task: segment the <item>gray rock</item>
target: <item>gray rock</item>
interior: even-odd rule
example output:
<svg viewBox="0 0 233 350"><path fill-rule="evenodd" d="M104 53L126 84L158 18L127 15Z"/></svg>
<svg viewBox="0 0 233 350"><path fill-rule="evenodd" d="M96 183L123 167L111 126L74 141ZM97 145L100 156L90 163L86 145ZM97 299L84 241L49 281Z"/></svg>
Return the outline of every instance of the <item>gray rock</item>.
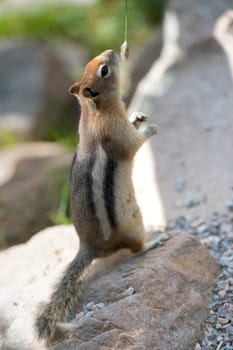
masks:
<svg viewBox="0 0 233 350"><path fill-rule="evenodd" d="M231 0L220 0L222 1L214 0L209 1L195 0L196 1L188 0L169 0L168 6L168 10L175 14L176 18L178 22L179 30L178 42L182 49L187 50L191 45L197 44L206 39L211 37L214 25L218 17L228 9L232 8L232 4Z"/></svg>
<svg viewBox="0 0 233 350"><path fill-rule="evenodd" d="M124 297L127 297L133 295L134 293L135 292L133 287L129 287L123 294Z"/></svg>
<svg viewBox="0 0 233 350"><path fill-rule="evenodd" d="M97 303L96 306L98 309L103 309L106 305L103 303Z"/></svg>
<svg viewBox="0 0 233 350"><path fill-rule="evenodd" d="M104 259L95 262L93 273L82 299L83 304L96 300L106 300L106 306L98 312L94 312L94 317L88 317L81 314L82 304L76 310L78 317L72 322L73 330L64 342L55 345L53 349L90 349L113 348L117 342L121 341L121 349L132 347L136 350L145 348L154 349L154 343L161 349L176 349L182 350L193 349L202 334L202 329L207 313L207 301L214 284L214 279L219 270L217 265L208 252L198 241L187 234L182 232L177 232L163 247L150 251L146 255L136 256L128 256L120 254ZM3 339L6 348L17 344L17 348L39 349L39 345L32 331L32 324L37 306L40 301L47 299L51 292L51 288L58 276L76 254L78 249L78 238L71 227L58 226L49 229L33 237L27 244L14 247L0 253L0 265L5 266L0 275L0 310L1 320L11 320L6 326L6 331ZM122 291L127 290L130 285L137 291L129 297L122 298ZM12 304L16 301L20 301L17 307ZM134 273L125 275L130 271Z"/></svg>
<svg viewBox="0 0 233 350"><path fill-rule="evenodd" d="M207 231L208 231L209 228L207 224L203 224L199 226L198 225L197 232L201 234Z"/></svg>
<svg viewBox="0 0 233 350"><path fill-rule="evenodd" d="M61 198L61 192L67 181L70 169L72 155L61 147L54 143L24 143L14 148L0 152L0 162L4 169L0 183L0 245L1 247L24 242L39 230L44 228L52 224L52 215L58 211Z"/></svg>
<svg viewBox="0 0 233 350"><path fill-rule="evenodd" d="M74 130L76 126L78 116L74 106L75 102L68 93L68 89L72 82L67 70L67 66L61 53L47 44L27 41L14 41L0 42L0 74L1 78L0 99L0 131L12 131L25 138L30 138L45 139L54 135L54 130Z"/></svg>

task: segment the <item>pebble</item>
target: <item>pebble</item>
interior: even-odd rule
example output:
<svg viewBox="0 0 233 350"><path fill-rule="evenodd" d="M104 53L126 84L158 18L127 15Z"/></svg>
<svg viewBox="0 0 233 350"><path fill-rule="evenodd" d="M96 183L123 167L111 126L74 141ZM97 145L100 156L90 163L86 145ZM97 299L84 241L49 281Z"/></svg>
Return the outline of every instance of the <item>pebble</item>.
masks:
<svg viewBox="0 0 233 350"><path fill-rule="evenodd" d="M196 220L191 221L190 226L194 229L198 228L200 225L204 224L204 223L203 219L199 218L194 219Z"/></svg>
<svg viewBox="0 0 233 350"><path fill-rule="evenodd" d="M211 217L208 223L201 218L196 217L190 220L183 216L177 217L175 221L169 224L168 230L174 230L181 229L191 234L199 239L202 243L206 245L212 256L221 264L221 272L217 279L216 284L209 307L209 315L206 321L204 336L201 342L197 343L194 350L233 350L233 216L231 212L233 212L233 199L225 203L229 211L227 214L221 214L217 212L213 212ZM186 205L192 205L194 204L191 199Z"/></svg>
<svg viewBox="0 0 233 350"><path fill-rule="evenodd" d="M124 297L127 297L133 295L134 293L135 292L133 287L129 287L123 294Z"/></svg>
<svg viewBox="0 0 233 350"><path fill-rule="evenodd" d="M89 318L93 317L94 313L94 311L89 311L84 315L88 318Z"/></svg>
<svg viewBox="0 0 233 350"><path fill-rule="evenodd" d="M100 302L101 303L94 304L96 303L92 301L88 303L89 304L84 305L83 310L84 310L84 314L87 315L90 313L88 312L95 312L100 310L104 308L105 306L105 304Z"/></svg>
<svg viewBox="0 0 233 350"><path fill-rule="evenodd" d="M228 210L232 212L233 210L233 198L232 200L228 200L225 204L228 209Z"/></svg>
<svg viewBox="0 0 233 350"><path fill-rule="evenodd" d="M188 208L193 208L191 207L197 206L201 203L199 202L201 201L197 200L190 198L191 199L186 199L184 202L184 206Z"/></svg>
<svg viewBox="0 0 233 350"><path fill-rule="evenodd" d="M103 303L97 303L96 306L98 309L102 309L105 308L105 304Z"/></svg>
<svg viewBox="0 0 233 350"><path fill-rule="evenodd" d="M201 234L207 231L208 231L209 227L207 226L209 225L203 224L199 226L198 225L197 231L200 235Z"/></svg>
<svg viewBox="0 0 233 350"><path fill-rule="evenodd" d="M186 184L185 180L180 179L176 181L176 191L180 193L184 191Z"/></svg>

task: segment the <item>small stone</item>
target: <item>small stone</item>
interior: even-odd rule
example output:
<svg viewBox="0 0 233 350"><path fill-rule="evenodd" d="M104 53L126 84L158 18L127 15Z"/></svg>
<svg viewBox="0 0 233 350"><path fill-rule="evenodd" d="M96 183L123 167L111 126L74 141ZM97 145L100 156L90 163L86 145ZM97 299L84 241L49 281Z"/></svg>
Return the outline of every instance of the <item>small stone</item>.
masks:
<svg viewBox="0 0 233 350"><path fill-rule="evenodd" d="M211 334L207 336L208 340L211 341L215 340L217 336L215 335L217 334Z"/></svg>
<svg viewBox="0 0 233 350"><path fill-rule="evenodd" d="M232 233L233 229L232 230L232 225L229 223L225 223L225 222L221 224L219 232L221 236L223 234L228 234Z"/></svg>
<svg viewBox="0 0 233 350"><path fill-rule="evenodd" d="M102 309L105 308L105 304L103 303L97 303L96 306L98 309Z"/></svg>
<svg viewBox="0 0 233 350"><path fill-rule="evenodd" d="M89 318L93 317L94 313L94 311L89 311L84 315Z"/></svg>
<svg viewBox="0 0 233 350"><path fill-rule="evenodd" d="M86 315L89 311L93 311L94 312L99 310L94 302L89 302L88 304L84 306L84 314Z"/></svg>
<svg viewBox="0 0 233 350"><path fill-rule="evenodd" d="M224 258L224 257L220 259L220 264L225 267L231 268L232 270L233 266L233 260L230 258Z"/></svg>
<svg viewBox="0 0 233 350"><path fill-rule="evenodd" d="M216 329L219 329L217 330L222 329L222 325L219 323L216 324Z"/></svg>
<svg viewBox="0 0 233 350"><path fill-rule="evenodd" d="M207 224L203 224L201 225L197 228L197 232L200 234L204 233L204 232L208 231L209 228Z"/></svg>
<svg viewBox="0 0 233 350"><path fill-rule="evenodd" d="M213 243L214 239L214 237L212 236L208 236L210 237L206 237L201 239L201 243L207 245L209 247L211 247Z"/></svg>
<svg viewBox="0 0 233 350"><path fill-rule="evenodd" d="M188 208L191 208L200 204L200 202L201 201L197 200L190 198L191 199L187 199L184 201L184 205Z"/></svg>
<svg viewBox="0 0 233 350"><path fill-rule="evenodd" d="M134 293L135 292L133 287L129 287L123 294L124 297L127 297L133 295Z"/></svg>
<svg viewBox="0 0 233 350"><path fill-rule="evenodd" d="M222 335L218 335L220 336L217 336L217 341L220 342L223 340L223 336Z"/></svg>
<svg viewBox="0 0 233 350"><path fill-rule="evenodd" d="M194 350L201 350L201 347L199 343L197 343Z"/></svg>
<svg viewBox="0 0 233 350"><path fill-rule="evenodd" d="M204 224L204 223L203 219L199 218L198 218L194 220L193 220L190 225L191 227L195 229L199 227L200 225Z"/></svg>
<svg viewBox="0 0 233 350"><path fill-rule="evenodd" d="M219 306L218 312L219 316L223 318L226 318L227 317L227 313L224 307L222 305L220 308Z"/></svg>
<svg viewBox="0 0 233 350"><path fill-rule="evenodd" d="M225 203L225 204L229 211L233 211L233 200L230 200Z"/></svg>
<svg viewBox="0 0 233 350"><path fill-rule="evenodd" d="M230 325L226 327L226 331L228 335L233 335L233 326Z"/></svg>
<svg viewBox="0 0 233 350"><path fill-rule="evenodd" d="M224 325L228 323L230 321L224 318L219 317L218 320L218 322Z"/></svg>
<svg viewBox="0 0 233 350"><path fill-rule="evenodd" d="M221 298L225 297L227 292L224 288L222 291L221 289L218 293Z"/></svg>
<svg viewBox="0 0 233 350"><path fill-rule="evenodd" d="M94 305L96 304L92 301L93 302L88 302L90 303L86 304L86 306L85 306L87 310L91 311L93 306Z"/></svg>
<svg viewBox="0 0 233 350"><path fill-rule="evenodd" d="M184 191L186 184L185 180L180 179L176 181L176 191L180 193Z"/></svg>

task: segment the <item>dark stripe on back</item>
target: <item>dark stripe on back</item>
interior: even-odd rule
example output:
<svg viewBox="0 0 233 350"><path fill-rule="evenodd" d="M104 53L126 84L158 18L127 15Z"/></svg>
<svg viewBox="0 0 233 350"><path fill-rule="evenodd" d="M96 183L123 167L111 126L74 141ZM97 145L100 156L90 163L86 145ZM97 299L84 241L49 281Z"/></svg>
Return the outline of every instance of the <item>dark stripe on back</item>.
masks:
<svg viewBox="0 0 233 350"><path fill-rule="evenodd" d="M76 161L77 155L76 151L73 157L70 169L70 181L71 183L72 174L74 165Z"/></svg>
<svg viewBox="0 0 233 350"><path fill-rule="evenodd" d="M95 162L95 160L96 156L94 151L89 160L86 171L86 177L85 182L87 197L87 202L91 212L96 220L98 221L94 201L94 197L92 189L93 183L92 172Z"/></svg>
<svg viewBox="0 0 233 350"><path fill-rule="evenodd" d="M117 166L117 164L114 160L110 159L108 159L106 166L104 184L103 182L104 196L105 206L110 223L114 229L117 225L115 212L115 208L114 187L114 180L115 170Z"/></svg>

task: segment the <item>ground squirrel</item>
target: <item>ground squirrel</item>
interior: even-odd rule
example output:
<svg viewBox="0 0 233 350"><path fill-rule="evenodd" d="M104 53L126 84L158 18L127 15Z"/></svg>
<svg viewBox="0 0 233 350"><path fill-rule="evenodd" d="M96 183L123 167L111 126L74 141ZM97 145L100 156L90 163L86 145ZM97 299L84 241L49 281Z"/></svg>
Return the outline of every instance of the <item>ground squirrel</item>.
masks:
<svg viewBox="0 0 233 350"><path fill-rule="evenodd" d="M83 283L83 274L86 267L91 264L93 259L106 256L122 248L127 248L136 253L148 250L158 245L164 237L145 244L145 232L140 211L136 201L131 176L133 159L137 151L146 140L157 132L157 126L145 124L147 117L140 113L134 113L128 120L125 108L120 96L119 69L118 56L111 50L106 50L88 63L80 81L71 86L70 93L77 97L81 106L81 116L79 126L79 142L72 166L70 190L72 219L80 239L80 249L77 255L67 268L54 290L49 301L39 307L35 325L39 338L45 338L48 343L54 338L57 324L68 319L78 297L80 289Z"/></svg>

